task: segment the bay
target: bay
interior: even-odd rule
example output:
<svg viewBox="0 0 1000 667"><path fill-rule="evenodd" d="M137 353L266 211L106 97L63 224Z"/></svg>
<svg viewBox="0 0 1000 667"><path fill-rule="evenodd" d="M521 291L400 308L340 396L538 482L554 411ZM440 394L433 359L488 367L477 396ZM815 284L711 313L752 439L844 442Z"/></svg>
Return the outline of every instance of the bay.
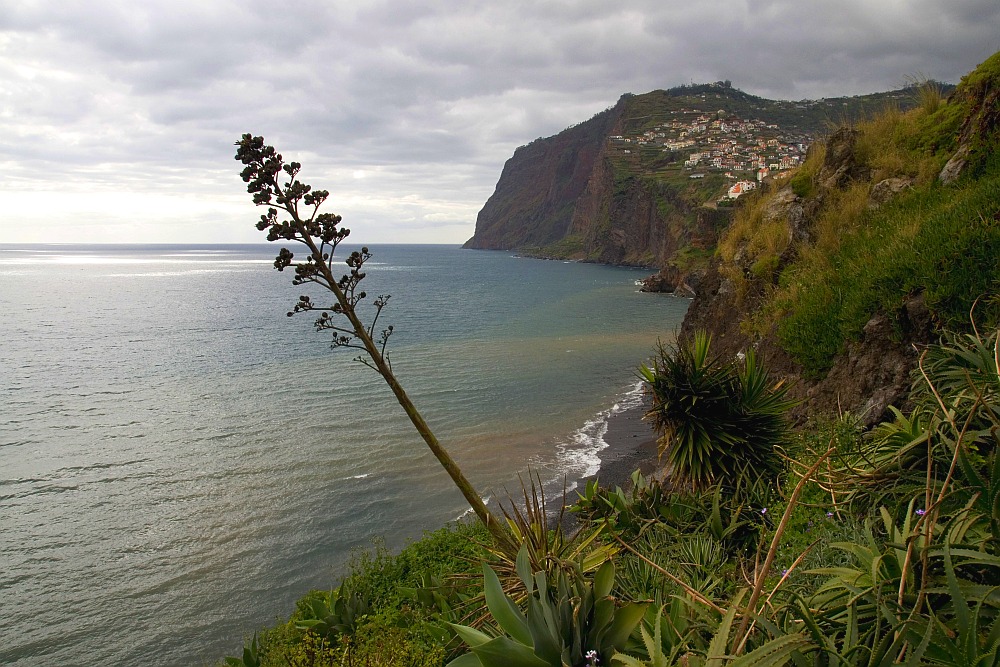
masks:
<svg viewBox="0 0 1000 667"><path fill-rule="evenodd" d="M284 317L300 293L321 294L290 285L291 273L272 269L275 246L4 246L0 246L0 531L0 664L208 664L239 651L245 635L288 614L304 591L334 586L352 552L381 538L391 550L464 514L468 506L410 426L380 377L312 328L311 315ZM477 488L496 499L530 468L554 488L595 471L607 416L639 400L635 368L678 327L688 302L670 296L638 293L634 282L649 271L518 258L503 252L464 251L456 246L375 246L364 286L369 295L392 294L378 325L393 324L389 355L404 387Z"/></svg>

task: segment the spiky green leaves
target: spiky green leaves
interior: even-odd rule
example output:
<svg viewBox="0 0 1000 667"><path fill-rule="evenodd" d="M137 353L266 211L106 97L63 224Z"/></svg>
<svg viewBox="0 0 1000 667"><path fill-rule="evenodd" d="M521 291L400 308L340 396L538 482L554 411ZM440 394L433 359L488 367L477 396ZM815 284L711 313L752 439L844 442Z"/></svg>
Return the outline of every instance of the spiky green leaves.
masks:
<svg viewBox="0 0 1000 667"><path fill-rule="evenodd" d="M647 604L631 603L619 606L611 596L614 579L614 566L610 561L601 566L592 582L585 577L579 567L562 570L550 578L543 572L532 572L526 548L522 547L517 559L517 571L527 593L526 612L505 594L497 576L489 566L484 565L485 597L492 617L502 634L493 636L467 626L451 625L473 651L449 663L449 667L555 667L582 664L588 652L604 661L622 649L644 616Z"/></svg>
<svg viewBox="0 0 1000 667"><path fill-rule="evenodd" d="M787 396L787 387L770 381L767 372L752 350L747 352L741 364L738 360L725 360L710 354L710 336L700 331L691 342L669 349L661 346L652 367L642 366L640 371L652 396L652 407L647 415L663 434L660 440L660 454L667 456L674 482L696 489L706 488L716 482L731 483L746 472L758 476L775 474L781 466L774 448L785 441L789 432L785 413L795 404Z"/></svg>

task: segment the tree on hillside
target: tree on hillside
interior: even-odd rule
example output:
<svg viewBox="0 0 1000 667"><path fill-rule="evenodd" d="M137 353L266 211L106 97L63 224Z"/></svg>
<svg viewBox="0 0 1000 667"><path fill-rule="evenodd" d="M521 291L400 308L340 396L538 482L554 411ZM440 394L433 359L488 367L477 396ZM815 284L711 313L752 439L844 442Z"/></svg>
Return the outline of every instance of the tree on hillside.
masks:
<svg viewBox="0 0 1000 667"><path fill-rule="evenodd" d="M278 271L294 266L293 284L315 283L332 294L335 302L328 306L317 305L306 295L300 296L289 316L299 312L314 311L320 313L315 325L317 330L333 332L333 346L359 349L364 353L359 359L382 376L416 429L480 519L503 547L511 544L507 531L486 506L481 497L433 433L394 375L384 351L394 328L389 325L376 334L376 324L390 296L381 294L371 301L376 313L367 327L357 315L356 307L369 296L359 288L365 277L363 266L372 256L367 247L351 253L346 259L349 272L336 279L333 267L336 248L349 235L350 230L340 225L342 216L318 211L330 194L326 190L316 190L296 178L302 166L296 162L285 163L281 155L261 137L244 134L238 142L235 158L246 166L240 174L255 205L268 207L257 223L258 230L268 232L268 241L294 241L305 246L308 254L299 262L288 248L282 247L273 264Z"/></svg>

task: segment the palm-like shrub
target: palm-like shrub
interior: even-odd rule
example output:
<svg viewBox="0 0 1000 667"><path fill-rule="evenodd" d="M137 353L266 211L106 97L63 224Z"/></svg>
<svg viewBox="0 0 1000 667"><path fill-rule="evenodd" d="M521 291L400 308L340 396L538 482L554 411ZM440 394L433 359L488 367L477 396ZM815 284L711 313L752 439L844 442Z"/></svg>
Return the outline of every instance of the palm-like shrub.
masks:
<svg viewBox="0 0 1000 667"><path fill-rule="evenodd" d="M647 416L662 434L659 443L660 456L666 456L673 483L699 490L715 483L730 484L742 475L774 475L780 468L780 460L774 449L788 438L789 429L785 413L795 402L787 398L787 388L780 383L772 383L753 351L748 351L741 362L710 355L711 336L699 331L691 342L668 348L661 345L651 367L643 365L640 372L652 397L652 407Z"/></svg>

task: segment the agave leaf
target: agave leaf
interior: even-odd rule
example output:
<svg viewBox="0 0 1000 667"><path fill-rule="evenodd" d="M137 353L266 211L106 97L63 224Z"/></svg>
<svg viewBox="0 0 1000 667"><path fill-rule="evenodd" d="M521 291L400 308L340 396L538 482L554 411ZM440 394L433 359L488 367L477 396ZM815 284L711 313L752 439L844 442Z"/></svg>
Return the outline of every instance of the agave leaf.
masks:
<svg viewBox="0 0 1000 667"><path fill-rule="evenodd" d="M522 544L516 559L516 570L520 579L521 579L527 589L527 593L530 597L533 591L533 575L529 558L526 546Z"/></svg>
<svg viewBox="0 0 1000 667"><path fill-rule="evenodd" d="M723 618L716 631L710 643L707 654L706 667L722 667L725 661L731 627L739 605L746 591L742 590L737 594Z"/></svg>
<svg viewBox="0 0 1000 667"><path fill-rule="evenodd" d="M485 598L490 612L501 628L517 641L530 646L532 639L525 618L518 607L503 591L502 586L496 574L488 565L484 564Z"/></svg>
<svg viewBox="0 0 1000 667"><path fill-rule="evenodd" d="M916 667L923 664L922 659L930 643L933 634L928 627L927 631L917 636L922 636L921 641L917 643L916 647L912 650L908 652L904 665L908 667ZM909 627L907 627L908 631L912 634Z"/></svg>
<svg viewBox="0 0 1000 667"><path fill-rule="evenodd" d="M532 648L507 637L498 637L485 644L473 648L474 653L484 667L561 667L559 662L548 662L535 655Z"/></svg>
<svg viewBox="0 0 1000 667"><path fill-rule="evenodd" d="M1000 567L1000 557L976 550L963 548L951 548L949 545L948 550L953 558L958 557L966 559L962 561L962 565L986 565L996 567ZM931 549L932 555L941 555L944 551L943 547L940 549Z"/></svg>
<svg viewBox="0 0 1000 667"><path fill-rule="evenodd" d="M740 657L729 663L727 667L779 667L787 662L795 652L802 652L815 646L806 636L799 634L791 634L776 638L759 647L750 653Z"/></svg>
<svg viewBox="0 0 1000 667"><path fill-rule="evenodd" d="M560 662L561 650L561 639L557 635L556 627L551 613L547 613L544 607L534 596L528 599L527 617L529 630L532 636L532 645L536 656L555 665Z"/></svg>
<svg viewBox="0 0 1000 667"><path fill-rule="evenodd" d="M630 603L615 612L613 621L601 644L606 647L612 647L618 650L622 650L635 628L641 622L649 603Z"/></svg>
<svg viewBox="0 0 1000 667"><path fill-rule="evenodd" d="M475 654L470 652L462 655L447 663L446 667L483 667L483 664Z"/></svg>
<svg viewBox="0 0 1000 667"><path fill-rule="evenodd" d="M606 598L602 598L594 603L594 615L593 627L601 638L605 635L614 619L616 609L613 600Z"/></svg>
<svg viewBox="0 0 1000 667"><path fill-rule="evenodd" d="M603 544L589 550L583 558L581 564L583 571L588 572L595 570L604 563L610 561L619 550L618 544ZM583 540L573 554L574 557L581 553L604 532L604 526L602 525L595 530Z"/></svg>
<svg viewBox="0 0 1000 667"><path fill-rule="evenodd" d="M647 662L642 662L636 658L625 654L619 653L613 656L612 661L620 663L626 667L647 667L651 665L658 667L660 666L651 661Z"/></svg>
<svg viewBox="0 0 1000 667"><path fill-rule="evenodd" d="M479 630L468 626L451 623L446 624L453 629L463 642L473 648L480 645L487 643L493 639L493 638Z"/></svg>
<svg viewBox="0 0 1000 667"><path fill-rule="evenodd" d="M956 629L960 640L965 644L964 649L966 659L970 659L976 652L977 627L976 618L971 618L966 600L959 585L952 559L949 543L945 541L944 548L945 572L953 609L955 615Z"/></svg>
<svg viewBox="0 0 1000 667"><path fill-rule="evenodd" d="M598 598L607 598L610 594L614 583L615 569L613 562L609 560L604 563L599 569L594 579L594 596Z"/></svg>
<svg viewBox="0 0 1000 667"><path fill-rule="evenodd" d="M640 626L640 631L647 654L650 658L651 662L655 662L658 657L662 656L662 647L660 639L660 624L657 619L655 625L654 636L651 637L645 626Z"/></svg>

